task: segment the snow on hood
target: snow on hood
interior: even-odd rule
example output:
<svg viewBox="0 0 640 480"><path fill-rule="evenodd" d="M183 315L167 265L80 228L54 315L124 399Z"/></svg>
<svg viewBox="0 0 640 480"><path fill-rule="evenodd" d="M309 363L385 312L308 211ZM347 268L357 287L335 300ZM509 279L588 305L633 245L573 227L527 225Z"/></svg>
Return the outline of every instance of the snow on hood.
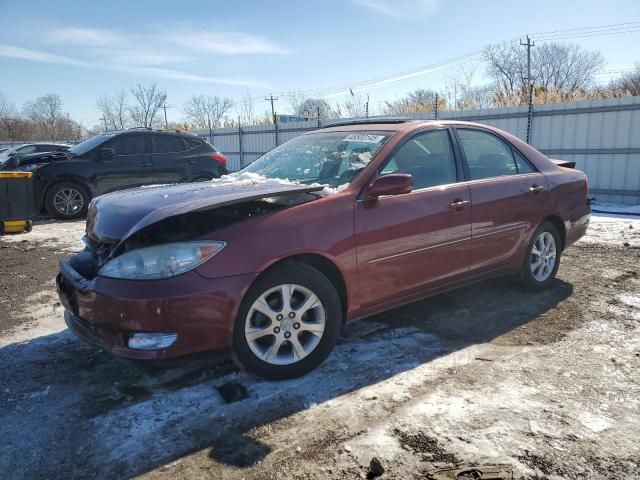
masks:
<svg viewBox="0 0 640 480"><path fill-rule="evenodd" d="M295 193L318 192L322 195L333 193L339 189L328 189L322 185L306 185L287 180L271 179L252 173L239 173L206 182L168 185L155 185L110 193L96 198L91 202L87 218L87 236L98 241L123 241L138 231L152 224L170 217L198 210L229 205L257 199Z"/></svg>

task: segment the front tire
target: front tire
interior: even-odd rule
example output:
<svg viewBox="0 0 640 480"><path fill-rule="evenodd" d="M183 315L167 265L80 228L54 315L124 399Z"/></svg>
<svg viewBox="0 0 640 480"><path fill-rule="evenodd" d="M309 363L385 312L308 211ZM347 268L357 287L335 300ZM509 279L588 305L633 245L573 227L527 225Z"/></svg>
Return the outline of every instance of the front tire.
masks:
<svg viewBox="0 0 640 480"><path fill-rule="evenodd" d="M48 189L45 199L45 206L49 214L55 218L60 219L69 220L79 218L86 215L88 208L90 197L86 189L82 186L74 182L61 182L54 185Z"/></svg>
<svg viewBox="0 0 640 480"><path fill-rule="evenodd" d="M318 366L328 357L338 339L342 325L343 317L341 301L331 282L319 271L304 263L292 262L274 268L259 278L247 293L241 304L234 328L233 344L234 360L241 367L269 380L289 379L304 375Z"/></svg>
<svg viewBox="0 0 640 480"><path fill-rule="evenodd" d="M561 254L561 239L556 227L550 222L544 221L536 230L528 247L521 273L521 279L523 284L528 288L535 290L541 290L548 287L553 281L556 275L559 266Z"/></svg>

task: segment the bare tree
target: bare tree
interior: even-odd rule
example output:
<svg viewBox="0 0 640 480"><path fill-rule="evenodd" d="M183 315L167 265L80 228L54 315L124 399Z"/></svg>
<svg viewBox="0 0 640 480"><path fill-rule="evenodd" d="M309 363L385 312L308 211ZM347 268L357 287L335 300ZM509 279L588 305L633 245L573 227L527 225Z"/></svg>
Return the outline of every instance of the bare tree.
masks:
<svg viewBox="0 0 640 480"><path fill-rule="evenodd" d="M573 44L549 42L537 45L532 49L531 60L531 80L534 88L541 88L548 92L555 92L568 96L572 96L580 89L587 89L594 84L595 75L604 65L604 60L600 52L587 51L577 44ZM527 73L527 59L526 50L513 42L488 47L485 51L488 73L495 83L496 89L496 98L499 104L515 104L524 103L528 86Z"/></svg>
<svg viewBox="0 0 640 480"><path fill-rule="evenodd" d="M183 106L183 110L188 120L200 127L205 128L209 130L210 141L212 141L213 129L221 126L221 121L224 116L233 106L233 101L228 98L222 98L215 96L206 96L202 95L198 96L193 95Z"/></svg>
<svg viewBox="0 0 640 480"><path fill-rule="evenodd" d="M310 118L317 118L324 119L334 117L335 113L331 111L331 107L328 102L320 98L307 98L301 101L294 110L294 114L301 117Z"/></svg>
<svg viewBox="0 0 640 480"><path fill-rule="evenodd" d="M60 96L54 93L50 93L42 96L32 101L26 101L24 107L25 115L38 126L42 129L42 136L53 141L63 138L58 128L62 123L64 116L62 109L62 102Z"/></svg>
<svg viewBox="0 0 640 480"><path fill-rule="evenodd" d="M124 130L129 124L129 108L127 102L127 96L126 91L122 90L110 95L104 95L97 100L97 108L102 114L105 123L109 129L118 130Z"/></svg>
<svg viewBox="0 0 640 480"><path fill-rule="evenodd" d="M129 113L132 121L135 126L150 128L155 125L156 116L166 100L167 96L166 92L158 88L156 83L149 85L138 84L130 90L135 100L135 104L129 107Z"/></svg>
<svg viewBox="0 0 640 480"><path fill-rule="evenodd" d="M620 95L629 95L636 96L640 95L640 62L636 62L634 71L625 73L618 78L610 83L608 89Z"/></svg>
<svg viewBox="0 0 640 480"><path fill-rule="evenodd" d="M15 140L18 126L18 114L14 104L2 93L0 91L0 138L4 139Z"/></svg>
<svg viewBox="0 0 640 480"><path fill-rule="evenodd" d="M250 92L247 87L243 92L237 108L241 123L244 125L251 125L255 123L255 116L253 102Z"/></svg>
<svg viewBox="0 0 640 480"><path fill-rule="evenodd" d="M396 101L392 102L386 102L385 114L398 115L413 113L434 111L435 104L438 93L432 90L422 89L419 88L407 94L407 96ZM445 104L445 97L439 94L438 99L438 107L443 108Z"/></svg>
<svg viewBox="0 0 640 480"><path fill-rule="evenodd" d="M352 93L350 97L344 102L344 107L346 111L349 118L355 118L364 117L366 113L366 99L361 95Z"/></svg>

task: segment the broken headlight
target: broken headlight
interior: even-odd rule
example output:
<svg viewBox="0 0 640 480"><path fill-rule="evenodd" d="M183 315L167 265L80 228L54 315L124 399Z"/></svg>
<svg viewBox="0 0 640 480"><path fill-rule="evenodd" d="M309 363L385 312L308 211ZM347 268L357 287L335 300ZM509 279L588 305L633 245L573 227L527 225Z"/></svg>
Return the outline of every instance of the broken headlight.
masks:
<svg viewBox="0 0 640 480"><path fill-rule="evenodd" d="M226 244L221 241L192 241L186 242L170 243L136 249L127 252L107 262L100 270L98 274L104 277L139 280L168 278L183 273L196 267L221 251Z"/></svg>

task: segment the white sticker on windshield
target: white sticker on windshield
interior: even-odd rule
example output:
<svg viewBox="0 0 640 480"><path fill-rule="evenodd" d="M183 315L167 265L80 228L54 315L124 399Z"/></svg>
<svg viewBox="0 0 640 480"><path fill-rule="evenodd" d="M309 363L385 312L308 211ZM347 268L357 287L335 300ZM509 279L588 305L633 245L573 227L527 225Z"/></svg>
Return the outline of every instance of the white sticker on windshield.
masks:
<svg viewBox="0 0 640 480"><path fill-rule="evenodd" d="M383 138L384 140L384 135L357 134L351 134L345 137L344 141L360 142L367 143L379 143Z"/></svg>

